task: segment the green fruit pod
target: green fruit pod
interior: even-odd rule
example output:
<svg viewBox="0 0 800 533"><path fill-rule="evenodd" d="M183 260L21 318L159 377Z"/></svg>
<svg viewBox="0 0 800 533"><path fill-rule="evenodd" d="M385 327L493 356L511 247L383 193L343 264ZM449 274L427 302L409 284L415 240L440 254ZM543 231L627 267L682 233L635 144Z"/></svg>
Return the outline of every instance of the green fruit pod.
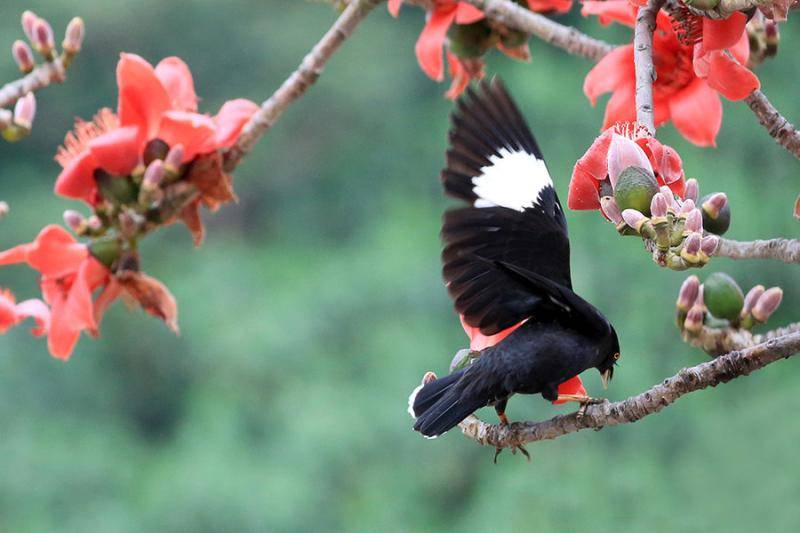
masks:
<svg viewBox="0 0 800 533"><path fill-rule="evenodd" d="M734 322L738 320L744 304L744 296L742 291L734 279L725 273L717 272L710 275L703 284L703 297L706 307L713 316Z"/></svg>
<svg viewBox="0 0 800 533"><path fill-rule="evenodd" d="M659 192L659 187L653 175L643 168L632 166L623 170L618 177L616 185L614 189L614 197L621 212L627 209L634 209L650 217L650 209L651 201L654 195Z"/></svg>
<svg viewBox="0 0 800 533"><path fill-rule="evenodd" d="M448 32L449 44L449 48L452 53L461 58L475 58L483 56L496 42L497 38L485 19L469 24L453 24Z"/></svg>

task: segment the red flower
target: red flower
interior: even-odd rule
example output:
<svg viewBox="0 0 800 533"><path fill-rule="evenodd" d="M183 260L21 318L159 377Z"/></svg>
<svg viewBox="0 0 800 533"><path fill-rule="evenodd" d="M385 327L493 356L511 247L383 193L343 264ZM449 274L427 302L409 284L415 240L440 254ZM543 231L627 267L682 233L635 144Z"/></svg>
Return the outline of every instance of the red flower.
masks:
<svg viewBox="0 0 800 533"><path fill-rule="evenodd" d="M732 100L742 99L760 86L758 78L741 65L746 63L750 51L746 33L738 31L742 19L736 15L725 21L717 22L703 20L703 40L694 45L680 43L673 27L673 20L661 10L657 18L657 28L654 34L654 60L657 76L654 86L654 110L656 127L671 119L680 133L690 141L701 146L714 145L722 120L722 108L719 93ZM617 48L603 58L587 75L583 90L594 106L599 95L612 92L606 107L604 129L617 122L631 122L635 120L635 76L632 44ZM597 15L602 25L614 21L634 26L637 9L626 0L585 1L582 13L586 15ZM728 57L729 51L735 59Z"/></svg>
<svg viewBox="0 0 800 533"><path fill-rule="evenodd" d="M470 350L479 351L499 343L516 329L524 323L523 321L513 326L494 335L488 336L483 335L479 329L468 325L464 320L463 315L460 315L460 319L463 329L470 339ZM579 376L575 376L559 385L558 390L558 394L586 396L586 391ZM560 404L567 403L567 401L556 401L552 404Z"/></svg>
<svg viewBox="0 0 800 533"><path fill-rule="evenodd" d="M609 195L614 190L609 175L609 169L617 171L631 164L637 154L611 153L612 140L617 137L628 139L639 148L649 164L659 185L667 185L676 194L683 198L685 190L685 177L680 156L674 149L661 143L649 134L644 126L633 123L627 124L619 123L604 131L593 143L584 155L575 164L568 191L568 207L575 210L592 210L600 208L600 196ZM601 195L601 187L606 183L605 192Z"/></svg>
<svg viewBox="0 0 800 533"><path fill-rule="evenodd" d="M443 51L448 31L453 23L462 24L470 24L483 19L484 13L469 3L452 0L434 0L434 9L428 13L427 21L415 45L416 56L421 69L431 78L440 82L444 79ZM482 68L476 68L474 64L467 69L462 61L448 53L447 57L453 83L446 94L447 98L455 98L465 89L471 79L478 79L482 77ZM529 9L540 12L567 12L571 8L572 0L528 0ZM390 13L397 18L403 0L389 0L388 7Z"/></svg>
<svg viewBox="0 0 800 533"><path fill-rule="evenodd" d="M182 144L184 148L183 162L189 162L199 155L230 147L236 140L243 126L259 108L255 103L241 99L226 102L214 117L197 113L197 98L191 73L183 61L176 57L165 58L154 68L140 56L123 53L117 67L117 78L119 97L117 114L107 109L102 109L91 123L78 121L74 132L67 135L64 145L55 158L64 167L56 182L55 193L71 198L81 199L93 205L97 200L97 186L93 175L99 168L112 175L129 175L141 162L143 149L149 140L160 139L171 146Z"/></svg>
<svg viewBox="0 0 800 533"><path fill-rule="evenodd" d="M0 288L0 334L4 334L12 327L17 325L22 322L27 318L32 318L36 321L36 326L32 331L33 334L39 336L46 333L49 325L50 317L50 310L41 300L35 299L27 300L17 304L14 295L9 291Z"/></svg>
<svg viewBox="0 0 800 533"><path fill-rule="evenodd" d="M87 246L75 241L71 234L59 226L51 225L44 228L32 243L20 245L4 252L0 252L0 265L26 263L41 274L40 284L45 301L50 307L50 318L48 331L48 349L54 357L65 360L69 358L82 330L96 331L103 309L96 309L92 297L93 292L100 287L108 286L111 280L109 271L89 254ZM98 301L107 300L101 296Z"/></svg>

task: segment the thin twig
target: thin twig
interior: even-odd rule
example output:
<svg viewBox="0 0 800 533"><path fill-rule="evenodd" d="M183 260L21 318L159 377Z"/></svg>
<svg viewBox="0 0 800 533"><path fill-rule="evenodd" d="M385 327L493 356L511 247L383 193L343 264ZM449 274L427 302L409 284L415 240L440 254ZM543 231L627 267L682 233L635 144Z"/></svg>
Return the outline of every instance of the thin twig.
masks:
<svg viewBox="0 0 800 533"><path fill-rule="evenodd" d="M796 157L800 159L800 131L785 118L772 104L760 90L756 90L744 100L759 120L759 122L773 139Z"/></svg>
<svg viewBox="0 0 800 533"><path fill-rule="evenodd" d="M44 63L38 66L24 77L9 83L0 88L0 108L9 107L13 106L18 99L31 92L39 90L48 86L53 83L62 83L65 79L65 68L62 59L59 57L52 61Z"/></svg>
<svg viewBox="0 0 800 533"><path fill-rule="evenodd" d="M653 92L653 83L657 77L653 59L653 35L656 28L656 19L659 12L666 0L649 0L646 6L639 8L634 33L634 59L636 83L636 90L635 94L637 122L645 126L651 134L655 136Z"/></svg>
<svg viewBox="0 0 800 533"><path fill-rule="evenodd" d="M745 12L755 7L766 5L772 3L772 0L721 0L715 8L704 10L693 7L687 4L687 7L694 13L698 15L713 19L725 19L737 11L741 11Z"/></svg>
<svg viewBox="0 0 800 533"><path fill-rule="evenodd" d="M800 352L800 332L794 332L742 350L733 351L710 361L687 368L640 394L619 402L605 402L587 407L582 416L577 413L557 416L549 420L540 422L520 422L504 426L487 424L473 415L464 420L460 425L463 434L480 444L501 448L514 448L531 442L556 438L586 429L599 429L604 427L635 422L647 416L658 412L686 394L718 385L749 374L767 365Z"/></svg>
<svg viewBox="0 0 800 533"><path fill-rule="evenodd" d="M800 263L800 240L780 238L766 240L744 241L738 241L722 238L714 255L734 259L770 259L782 261L788 263Z"/></svg>
<svg viewBox="0 0 800 533"><path fill-rule="evenodd" d="M330 29L305 57L299 66L270 98L263 103L260 110L253 116L243 130L237 142L225 155L225 170L229 172L233 170L244 156L249 153L258 141L278 119L285 109L303 95L317 80L327 62L373 8L384 0L353 0L344 10Z"/></svg>
<svg viewBox="0 0 800 533"><path fill-rule="evenodd" d="M599 60L615 48L610 44L591 37L572 27L560 24L544 16L526 9L508 0L464 0L468 3L482 10L488 18L505 26L531 34L554 46L561 48L571 54L595 61Z"/></svg>

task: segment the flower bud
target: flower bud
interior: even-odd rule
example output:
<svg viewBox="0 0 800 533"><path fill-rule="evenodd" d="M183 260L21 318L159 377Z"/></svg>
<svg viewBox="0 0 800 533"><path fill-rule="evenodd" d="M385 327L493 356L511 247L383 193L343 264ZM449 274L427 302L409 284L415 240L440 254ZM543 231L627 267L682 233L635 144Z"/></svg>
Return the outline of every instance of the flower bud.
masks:
<svg viewBox="0 0 800 533"><path fill-rule="evenodd" d="M687 199L682 203L679 214L686 216L687 215L696 209L695 202L691 199Z"/></svg>
<svg viewBox="0 0 800 533"><path fill-rule="evenodd" d="M680 289L678 299L676 304L677 308L683 311L688 311L695 303L699 294L700 286L699 278L693 275L687 278L683 283Z"/></svg>
<svg viewBox="0 0 800 533"><path fill-rule="evenodd" d="M468 24L453 24L450 28L447 34L449 42L449 51L460 59L468 59L478 58L484 55L494 44L495 40L492 29L486 20L480 20L476 22Z"/></svg>
<svg viewBox="0 0 800 533"><path fill-rule="evenodd" d="M701 331L704 323L705 315L703 308L700 306L694 305L688 312L683 324L684 330L694 333Z"/></svg>
<svg viewBox="0 0 800 533"><path fill-rule="evenodd" d="M625 209L621 214L624 221L629 226L638 232L640 231L643 224L649 220L645 215L638 211L634 209Z"/></svg>
<svg viewBox="0 0 800 533"><path fill-rule="evenodd" d="M615 199L611 196L604 196L600 198L601 209L607 218L613 223L618 224L623 221L621 213L619 208L616 203Z"/></svg>
<svg viewBox="0 0 800 533"><path fill-rule="evenodd" d="M164 160L164 165L167 172L171 174L178 174L182 163L185 152L183 144L177 144L170 148Z"/></svg>
<svg viewBox="0 0 800 533"><path fill-rule="evenodd" d="M719 245L720 239L717 235L707 235L702 238L701 243L701 250L709 257L714 255Z"/></svg>
<svg viewBox="0 0 800 533"><path fill-rule="evenodd" d="M37 18L33 26L33 30L32 43L35 49L49 60L52 59L55 45L54 36L52 28L48 22L41 18Z"/></svg>
<svg viewBox="0 0 800 533"><path fill-rule="evenodd" d="M683 250L684 251L691 256L696 256L700 250L701 240L701 235L698 233L690 233L684 241Z"/></svg>
<svg viewBox="0 0 800 533"><path fill-rule="evenodd" d="M754 305L751 312L754 318L760 322L766 322L769 318L778 308L782 300L783 292L781 288L777 287L772 287L764 292Z"/></svg>
<svg viewBox="0 0 800 533"><path fill-rule="evenodd" d="M692 200L693 202L697 200L699 196L699 185L697 179L691 178L685 182L685 191L684 198L687 200Z"/></svg>
<svg viewBox="0 0 800 533"><path fill-rule="evenodd" d="M119 215L120 233L124 238L129 239L136 236L144 220L142 216L130 210L125 210Z"/></svg>
<svg viewBox="0 0 800 533"><path fill-rule="evenodd" d="M62 43L62 47L66 53L74 55L80 51L84 39L85 31L85 26L83 20L79 17L74 17L69 23L66 30L64 39Z"/></svg>
<svg viewBox="0 0 800 533"><path fill-rule="evenodd" d="M650 210L653 218L662 218L667 216L668 203L663 194L659 193L654 195L651 201Z"/></svg>
<svg viewBox="0 0 800 533"><path fill-rule="evenodd" d="M744 295L735 280L726 274L721 272L715 272L707 278L703 286L704 290L703 293L705 305L713 316L731 321L738 321L744 304Z"/></svg>
<svg viewBox="0 0 800 533"><path fill-rule="evenodd" d="M170 149L166 142L157 138L149 141L145 146L143 153L143 163L145 167L149 166L154 160L164 160Z"/></svg>
<svg viewBox="0 0 800 533"><path fill-rule="evenodd" d="M660 191L655 178L649 170L633 166L629 166L620 172L614 188L614 197L620 210L634 209L646 215L650 214L649 213L652 197Z"/></svg>
<svg viewBox="0 0 800 533"><path fill-rule="evenodd" d="M8 203L4 201L0 201L0 219L1 219L9 214L10 210Z"/></svg>
<svg viewBox="0 0 800 533"><path fill-rule="evenodd" d="M95 232L100 231L103 227L103 223L99 217L95 215L91 215L87 220L87 226L90 231Z"/></svg>
<svg viewBox="0 0 800 533"><path fill-rule="evenodd" d="M748 292L745 297L744 302L743 308L741 312L741 316L745 316L751 313L752 310L756 303L765 291L765 287L762 285L757 285L752 288Z"/></svg>
<svg viewBox="0 0 800 533"><path fill-rule="evenodd" d="M702 222L703 221L701 212L697 208L689 212L686 221L685 230L689 232L697 233L702 232L703 227Z"/></svg>
<svg viewBox="0 0 800 533"><path fill-rule="evenodd" d="M143 189L152 190L158 188L163 181L166 173L163 161L159 159L156 159L149 164L145 171L142 186Z"/></svg>
<svg viewBox="0 0 800 533"><path fill-rule="evenodd" d="M111 269L115 262L119 259L122 252L122 248L118 238L114 237L105 237L94 240L89 246L89 250L92 256L109 269Z"/></svg>
<svg viewBox="0 0 800 533"><path fill-rule="evenodd" d="M673 212L677 212L679 209L679 205L672 190L667 186L661 186L660 193L666 201L668 209Z"/></svg>
<svg viewBox="0 0 800 533"><path fill-rule="evenodd" d="M12 46L12 55L20 70L24 73L29 73L34 69L35 65L33 54L33 52L28 44L21 40L16 40Z"/></svg>
<svg viewBox="0 0 800 533"><path fill-rule="evenodd" d="M729 204L725 193L712 193L702 198L700 202L703 217L704 225L707 231L718 235L722 235L729 229L731 218L731 214Z"/></svg>
<svg viewBox="0 0 800 533"><path fill-rule="evenodd" d="M29 41L34 42L34 31L33 29L38 17L35 13L29 10L23 12L21 20L21 24L24 32Z"/></svg>
<svg viewBox="0 0 800 533"><path fill-rule="evenodd" d="M77 211L71 210L65 210L63 214L63 219L65 223L71 230L77 234L82 233L86 226L86 221L83 215Z"/></svg>
<svg viewBox="0 0 800 533"><path fill-rule="evenodd" d="M36 100L34 94L31 92L18 99L15 105L14 116L14 123L21 128L28 130L32 129L32 125L36 112Z"/></svg>
<svg viewBox="0 0 800 533"><path fill-rule="evenodd" d="M655 181L653 169L649 159L643 149L635 142L624 136L614 133L612 136L607 155L607 164L609 179L612 186L616 191L618 181L623 172L630 168L635 168L649 176L653 176L653 181Z"/></svg>

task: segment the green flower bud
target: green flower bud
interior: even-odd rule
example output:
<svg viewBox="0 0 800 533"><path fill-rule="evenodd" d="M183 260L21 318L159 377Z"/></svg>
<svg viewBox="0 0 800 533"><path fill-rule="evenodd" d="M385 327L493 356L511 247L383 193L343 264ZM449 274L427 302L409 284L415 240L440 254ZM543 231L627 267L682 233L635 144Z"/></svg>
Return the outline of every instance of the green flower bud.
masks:
<svg viewBox="0 0 800 533"><path fill-rule="evenodd" d="M89 250L92 256L108 268L111 269L114 264L120 257L122 251L122 247L118 238L114 237L105 237L94 240L89 246Z"/></svg>
<svg viewBox="0 0 800 533"><path fill-rule="evenodd" d="M718 235L722 235L729 229L731 220L731 213L729 203L724 193L712 193L705 196L698 202L702 209L703 221L703 226L706 231Z"/></svg>
<svg viewBox="0 0 800 533"><path fill-rule="evenodd" d="M723 318L733 322L738 320L744 304L744 296L742 291L734 279L724 273L716 272L709 276L706 280L703 286L703 292L704 302L711 314L718 318Z"/></svg>
<svg viewBox="0 0 800 533"><path fill-rule="evenodd" d="M113 176L98 168L94 174L95 179L97 183L103 198L112 203L122 205L131 203L137 200L138 194L137 188L128 177L117 176Z"/></svg>
<svg viewBox="0 0 800 533"><path fill-rule="evenodd" d="M614 197L619 208L622 212L626 209L634 209L642 213L647 216L650 216L650 207L653 196L659 192L659 187L654 177L646 170L639 167L628 167L621 172L617 180L614 192Z"/></svg>
<svg viewBox="0 0 800 533"><path fill-rule="evenodd" d="M475 58L483 56L497 41L497 36L492 30L487 21L484 19L471 24L453 24L448 32L449 44L449 48L451 52L460 58Z"/></svg>

